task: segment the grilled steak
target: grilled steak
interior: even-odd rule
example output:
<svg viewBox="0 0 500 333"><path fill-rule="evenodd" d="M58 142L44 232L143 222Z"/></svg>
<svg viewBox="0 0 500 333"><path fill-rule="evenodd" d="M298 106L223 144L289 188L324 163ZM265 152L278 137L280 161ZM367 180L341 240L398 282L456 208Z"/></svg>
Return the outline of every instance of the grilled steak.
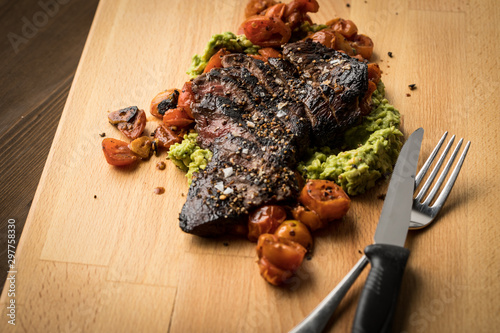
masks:
<svg viewBox="0 0 500 333"><path fill-rule="evenodd" d="M196 123L199 146L213 150L214 154L206 169L194 175L186 202L179 217L181 230L201 236L213 236L233 231L239 225L245 225L248 212L265 204L295 201L299 190L297 177L294 171L297 160L310 145L334 145L344 130L359 120L361 116L358 105L367 91L368 82L366 65L346 55L310 41L287 44L283 50L284 59L270 58L268 63L242 54L229 54L222 59L223 68L213 69L195 79L192 84L194 101L191 106Z"/></svg>

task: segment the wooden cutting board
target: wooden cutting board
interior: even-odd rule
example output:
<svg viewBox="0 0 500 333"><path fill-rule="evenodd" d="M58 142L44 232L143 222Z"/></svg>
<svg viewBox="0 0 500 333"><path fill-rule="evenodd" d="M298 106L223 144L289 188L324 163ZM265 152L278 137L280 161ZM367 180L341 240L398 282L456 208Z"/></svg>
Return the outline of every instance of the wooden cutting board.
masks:
<svg viewBox="0 0 500 333"><path fill-rule="evenodd" d="M179 1L101 0L16 255L15 297L8 296L10 283L6 284L0 301L3 309L0 329L48 332L150 332L161 331L184 332L280 332L290 330L328 294L361 256L362 249L371 242L383 202L379 197L387 190L385 181L367 194L353 198L352 208L343 220L316 234L313 258L305 262L290 286L284 289L272 287L259 276L253 243L232 238L203 239L181 232L177 219L188 189L184 174L168 162L165 171L155 169L156 162L165 160L166 153L126 170L109 167L102 154L100 133L105 132L107 137L123 138L107 121L107 112L134 104L147 110L154 95L165 88L182 87L192 54L201 52L212 34L236 30L243 19L244 1L224 0L202 1ZM348 1L322 1L319 14L312 15L314 22L324 22L337 15L355 20L360 32L371 36L375 43L376 60L380 62L389 100L403 113L405 135L421 126L426 128L421 156L427 157L444 130L473 142L465 166L437 222L426 230L410 232L406 245L411 251L394 324L394 331L423 332L492 332L499 326L500 298L499 240L498 117L499 94L498 27L500 13L494 1ZM339 332L349 331L366 271L348 294L331 322L330 329ZM6 307L15 298L17 326L7 324ZM152 193L158 185L167 188L163 196ZM149 119L146 134L155 129L155 119ZM409 91L408 84L416 84L417 90Z"/></svg>

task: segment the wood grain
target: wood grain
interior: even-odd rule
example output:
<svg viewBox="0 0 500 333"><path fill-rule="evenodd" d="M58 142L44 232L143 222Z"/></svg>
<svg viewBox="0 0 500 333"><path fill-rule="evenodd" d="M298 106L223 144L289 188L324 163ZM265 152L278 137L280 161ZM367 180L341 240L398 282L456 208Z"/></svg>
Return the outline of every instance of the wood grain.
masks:
<svg viewBox="0 0 500 333"><path fill-rule="evenodd" d="M77 0L57 7L51 6L50 17L35 0L24 0L20 1L0 1L0 59L0 111L0 280L5 281L7 266L7 219L16 219L16 239L18 243L60 118L97 5L97 0L87 1ZM45 13L49 18L45 24L38 24L33 31L27 30L27 21L33 25L33 16ZM18 36L19 43L11 43L8 36Z"/></svg>
<svg viewBox="0 0 500 333"><path fill-rule="evenodd" d="M107 166L100 152L101 132L106 132L107 136L121 138L121 134L106 122L107 111L130 105L147 108L152 97L162 89L180 86L187 78L185 72L192 54L199 52L212 34L237 28L243 17L243 1L181 2L174 1L102 0L99 6L33 202L18 250L16 289L19 331L120 331L225 332L288 331L320 302L360 257L362 249L371 242L383 201L377 198L386 191L387 181L368 193L354 198L352 208L342 222L330 226L315 235L315 252L285 289L274 288L261 279L255 262L253 243L232 238L202 239L182 233L178 227L177 217L187 192L185 176L171 164L163 172L155 169L156 162L165 159L164 154L131 169L121 170ZM406 244L411 252L394 325L394 332L450 332L493 331L499 326L500 287L496 282L500 276L498 241L500 229L497 223L499 194L498 121L495 108L500 102L496 89L499 83L497 51L499 10L493 1L467 2L459 7L447 1L437 5L424 0L407 2L391 1L351 1L348 8L343 1L320 1L320 12L312 18L321 23L337 14L354 19L360 31L373 37L389 99L404 114L404 129L406 134L421 126L426 130L421 156L426 158L445 129L474 143L456 185L436 223L424 230L410 233ZM330 331L349 331L366 271L345 298L329 326ZM153 189L159 185L168 189L164 195L153 195ZM4 290L0 303L7 304L9 298ZM149 120L147 131L154 129L154 119ZM418 89L410 91L407 85L415 83Z"/></svg>

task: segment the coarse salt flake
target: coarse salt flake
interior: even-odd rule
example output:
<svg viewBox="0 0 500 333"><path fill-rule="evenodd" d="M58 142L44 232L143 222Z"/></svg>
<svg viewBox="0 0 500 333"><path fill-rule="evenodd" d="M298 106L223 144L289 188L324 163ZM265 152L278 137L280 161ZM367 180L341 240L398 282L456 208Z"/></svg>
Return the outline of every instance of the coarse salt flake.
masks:
<svg viewBox="0 0 500 333"><path fill-rule="evenodd" d="M286 112L282 110L278 111L276 115L280 118L285 116L286 114Z"/></svg>
<svg viewBox="0 0 500 333"><path fill-rule="evenodd" d="M229 187L227 188L223 191L223 194L228 195L233 193L234 192L232 188Z"/></svg>
<svg viewBox="0 0 500 333"><path fill-rule="evenodd" d="M224 174L224 176L225 178L230 177L233 173L234 171L232 167L227 167L229 168L226 168L222 170Z"/></svg>
<svg viewBox="0 0 500 333"><path fill-rule="evenodd" d="M222 181L218 182L217 182L214 187L218 190L222 192L223 190L224 192L224 185Z"/></svg>

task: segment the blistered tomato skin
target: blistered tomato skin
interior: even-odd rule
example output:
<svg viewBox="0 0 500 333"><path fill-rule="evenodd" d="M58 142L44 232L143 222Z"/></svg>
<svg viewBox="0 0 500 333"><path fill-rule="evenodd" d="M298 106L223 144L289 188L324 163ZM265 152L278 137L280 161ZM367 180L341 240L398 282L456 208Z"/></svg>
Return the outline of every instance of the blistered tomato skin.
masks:
<svg viewBox="0 0 500 333"><path fill-rule="evenodd" d="M271 47L280 46L288 41L291 36L291 30L289 26L285 24L282 20L274 17L258 16L252 16L245 21L242 25L245 36L254 44L263 47Z"/></svg>
<svg viewBox="0 0 500 333"><path fill-rule="evenodd" d="M189 115L185 107L177 107L177 108L166 111L163 117L163 123L167 126L174 126L180 129L187 127L195 121Z"/></svg>
<svg viewBox="0 0 500 333"><path fill-rule="evenodd" d="M340 186L331 181L325 180L308 180L301 192L299 198L299 202L305 206L308 209L315 212L322 221L330 221L341 218L346 214L350 207L350 199Z"/></svg>
<svg viewBox="0 0 500 333"><path fill-rule="evenodd" d="M109 138L103 139L102 146L103 152L107 162L112 165L117 166L125 166L130 165L134 163L138 160L138 156L133 153L128 147L128 143L120 140Z"/></svg>
<svg viewBox="0 0 500 333"><path fill-rule="evenodd" d="M297 220L289 220L283 222L276 230L274 234L279 238L285 238L291 241L301 244L306 250L311 251L313 244L313 240L310 231L306 225Z"/></svg>
<svg viewBox="0 0 500 333"><path fill-rule="evenodd" d="M158 143L160 147L165 148L168 150L173 143L178 143L182 142L182 138L178 136L175 132L168 127L162 124L157 127L157 128L154 133L154 138L158 140Z"/></svg>
<svg viewBox="0 0 500 333"><path fill-rule="evenodd" d="M313 211L306 210L303 206L299 205L292 210L292 214L294 219L298 220L307 226L309 230L314 231L322 228L328 225L328 221L323 221L319 218L318 214Z"/></svg>
<svg viewBox="0 0 500 333"><path fill-rule="evenodd" d="M154 97L151 103L150 110L151 114L159 119L163 119L163 116L167 110L176 108L177 106L179 94L179 90L175 89L170 89L159 93L159 94Z"/></svg>
<svg viewBox="0 0 500 333"><path fill-rule="evenodd" d="M286 218L286 212L284 208L279 206L273 205L267 205L259 208L252 212L249 217L248 228L248 239L251 241L257 241L257 240L261 234L270 233L274 233L274 232Z"/></svg>
<svg viewBox="0 0 500 333"><path fill-rule="evenodd" d="M278 236L270 234L264 234L259 237L257 248L257 253L260 259L264 257L272 264L281 269L286 270L294 271L299 268L307 251L303 246L287 239L278 237Z"/></svg>

